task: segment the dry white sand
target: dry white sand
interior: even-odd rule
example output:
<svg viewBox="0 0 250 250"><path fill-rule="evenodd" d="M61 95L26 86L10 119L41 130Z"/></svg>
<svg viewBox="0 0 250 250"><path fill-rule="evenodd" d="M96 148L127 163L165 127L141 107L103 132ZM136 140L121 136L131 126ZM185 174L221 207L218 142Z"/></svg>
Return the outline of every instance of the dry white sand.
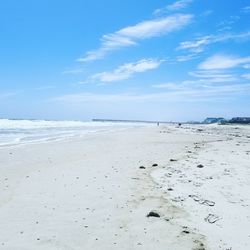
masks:
<svg viewBox="0 0 250 250"><path fill-rule="evenodd" d="M227 249L250 250L250 138L249 127L240 126L236 129L232 126L189 126L178 128L171 126L133 128L118 132L93 134L82 138L0 149L0 249L9 250L81 250L97 249L106 250L116 249L181 250ZM161 217L145 217L151 211L157 212ZM159 165L153 167L154 162ZM202 164L201 169L196 166Z"/></svg>

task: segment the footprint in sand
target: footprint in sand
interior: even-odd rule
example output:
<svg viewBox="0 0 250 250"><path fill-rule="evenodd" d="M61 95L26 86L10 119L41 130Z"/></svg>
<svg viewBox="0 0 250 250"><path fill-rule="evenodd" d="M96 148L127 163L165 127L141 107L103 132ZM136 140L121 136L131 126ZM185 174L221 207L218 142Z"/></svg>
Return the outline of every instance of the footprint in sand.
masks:
<svg viewBox="0 0 250 250"><path fill-rule="evenodd" d="M216 222L222 218L214 214L209 214L204 220L209 223L212 224Z"/></svg>
<svg viewBox="0 0 250 250"><path fill-rule="evenodd" d="M200 204L210 206L214 206L215 204L215 202L213 201L207 200L200 197L196 195L189 195L190 198L194 198L192 199Z"/></svg>

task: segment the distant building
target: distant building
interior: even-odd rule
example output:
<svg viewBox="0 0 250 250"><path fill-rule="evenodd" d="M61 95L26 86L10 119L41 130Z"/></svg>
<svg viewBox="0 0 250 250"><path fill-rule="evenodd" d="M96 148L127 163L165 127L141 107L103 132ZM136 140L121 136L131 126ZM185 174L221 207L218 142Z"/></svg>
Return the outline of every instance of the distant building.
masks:
<svg viewBox="0 0 250 250"><path fill-rule="evenodd" d="M212 117L208 118L207 118L201 123L208 124L219 123L225 120L225 119L221 117L217 118L212 118L214 117L210 118Z"/></svg>
<svg viewBox="0 0 250 250"><path fill-rule="evenodd" d="M229 123L238 124L250 124L250 117L236 117L232 118L232 119L228 121Z"/></svg>
<svg viewBox="0 0 250 250"><path fill-rule="evenodd" d="M201 124L201 122L197 121L188 121L187 124Z"/></svg>

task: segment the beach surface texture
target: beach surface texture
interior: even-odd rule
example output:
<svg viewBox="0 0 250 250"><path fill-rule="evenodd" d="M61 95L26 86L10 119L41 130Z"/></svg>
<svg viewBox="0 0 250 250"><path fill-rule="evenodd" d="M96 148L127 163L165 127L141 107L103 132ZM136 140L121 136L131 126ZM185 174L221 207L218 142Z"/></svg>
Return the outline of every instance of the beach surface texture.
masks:
<svg viewBox="0 0 250 250"><path fill-rule="evenodd" d="M250 130L248 126L190 125L178 126L174 125L146 126L130 127L112 132L104 131L58 141L50 141L4 147L0 147L0 249L7 250L131 250L153 250L250 250Z"/></svg>

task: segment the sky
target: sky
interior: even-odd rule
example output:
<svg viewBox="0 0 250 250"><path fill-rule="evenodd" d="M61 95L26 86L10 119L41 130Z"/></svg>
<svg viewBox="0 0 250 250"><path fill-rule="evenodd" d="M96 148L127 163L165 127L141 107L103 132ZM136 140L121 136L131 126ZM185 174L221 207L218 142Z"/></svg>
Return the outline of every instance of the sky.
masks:
<svg viewBox="0 0 250 250"><path fill-rule="evenodd" d="M73 120L89 120L94 118L175 121L200 121L207 117L221 117L250 116L250 0L227 1L223 0L181 0L177 1L161 0L128 0L124 1L110 0L97 1L93 0L9 0L0 2L0 118Z"/></svg>

